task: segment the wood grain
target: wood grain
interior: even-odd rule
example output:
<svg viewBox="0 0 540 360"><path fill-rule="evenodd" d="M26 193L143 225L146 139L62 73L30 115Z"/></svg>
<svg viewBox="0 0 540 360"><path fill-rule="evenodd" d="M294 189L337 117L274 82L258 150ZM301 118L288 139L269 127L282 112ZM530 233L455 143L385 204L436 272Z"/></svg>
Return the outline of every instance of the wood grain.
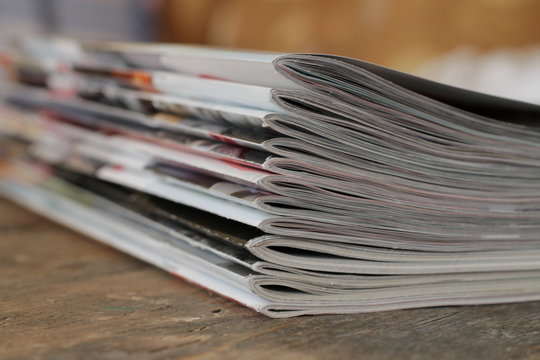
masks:
<svg viewBox="0 0 540 360"><path fill-rule="evenodd" d="M343 358L366 359L540 359L540 302L491 306L448 307L340 316L317 316L278 320L269 319L232 302L191 285L155 268L42 218L0 198L0 359L219 359L339 359Z"/></svg>

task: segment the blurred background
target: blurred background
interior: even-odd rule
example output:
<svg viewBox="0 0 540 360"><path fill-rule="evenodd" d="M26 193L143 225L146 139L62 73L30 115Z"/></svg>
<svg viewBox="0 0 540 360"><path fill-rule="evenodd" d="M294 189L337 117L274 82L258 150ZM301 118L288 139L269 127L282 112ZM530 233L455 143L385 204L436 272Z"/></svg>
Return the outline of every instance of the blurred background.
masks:
<svg viewBox="0 0 540 360"><path fill-rule="evenodd" d="M0 0L0 41L7 42L14 34L57 33L83 39L119 40L206 44L217 46L290 52L316 52L331 53L358 58L408 72L414 72L449 82L470 81L472 75L479 83L490 77L487 87L494 81L503 82L520 71L521 78L529 78L531 71L540 77L540 6L539 0L255 0ZM479 69L489 72L489 76L479 75Z"/></svg>

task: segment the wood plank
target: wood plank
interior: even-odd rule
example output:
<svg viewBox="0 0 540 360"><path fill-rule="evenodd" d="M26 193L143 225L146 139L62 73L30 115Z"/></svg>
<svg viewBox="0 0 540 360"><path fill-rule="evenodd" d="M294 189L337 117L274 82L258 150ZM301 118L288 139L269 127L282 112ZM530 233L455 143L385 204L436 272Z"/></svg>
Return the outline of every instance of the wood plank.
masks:
<svg viewBox="0 0 540 360"><path fill-rule="evenodd" d="M277 358L282 359L337 359L341 358L376 359L540 359L540 302L487 306L447 307L337 316L316 316L277 320L269 319L228 300L191 285L153 267L0 199L0 359L174 359L178 358L201 359Z"/></svg>

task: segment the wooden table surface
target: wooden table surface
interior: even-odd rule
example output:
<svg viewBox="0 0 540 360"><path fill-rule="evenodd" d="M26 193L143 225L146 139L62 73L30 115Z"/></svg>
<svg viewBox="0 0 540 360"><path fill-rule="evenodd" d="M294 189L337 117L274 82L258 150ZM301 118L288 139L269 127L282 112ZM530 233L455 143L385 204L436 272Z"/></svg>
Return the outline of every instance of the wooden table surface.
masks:
<svg viewBox="0 0 540 360"><path fill-rule="evenodd" d="M338 316L315 316L276 320L267 318L228 300L180 280L160 270L27 211L0 198L0 359L226 359L339 359L343 358L362 359L540 359L540 302L489 306L448 307Z"/></svg>

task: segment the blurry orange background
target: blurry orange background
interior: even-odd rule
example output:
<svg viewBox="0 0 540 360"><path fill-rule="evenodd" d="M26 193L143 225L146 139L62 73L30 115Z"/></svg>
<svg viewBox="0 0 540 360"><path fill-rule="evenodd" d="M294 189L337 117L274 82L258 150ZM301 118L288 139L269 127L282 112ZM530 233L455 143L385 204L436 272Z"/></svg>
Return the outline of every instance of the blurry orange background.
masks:
<svg viewBox="0 0 540 360"><path fill-rule="evenodd" d="M450 51L458 46L468 45L484 51L500 47L517 47L540 44L540 1L533 0L297 0L165 0L160 23L160 40L168 42L209 44L219 46L291 52L321 52L349 56L408 71L430 59Z"/></svg>

